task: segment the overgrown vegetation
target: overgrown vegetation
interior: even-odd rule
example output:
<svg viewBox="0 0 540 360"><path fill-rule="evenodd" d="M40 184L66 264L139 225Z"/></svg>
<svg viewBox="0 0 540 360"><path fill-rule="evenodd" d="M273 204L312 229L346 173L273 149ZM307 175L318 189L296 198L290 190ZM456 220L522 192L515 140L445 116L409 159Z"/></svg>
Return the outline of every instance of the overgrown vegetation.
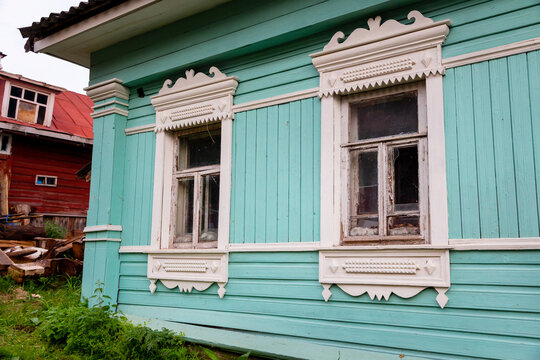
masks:
<svg viewBox="0 0 540 360"><path fill-rule="evenodd" d="M35 281L27 281L21 285L16 284L10 277L0 277L0 359L21 360L61 359L70 360L93 359L161 359L168 360L179 359L188 360L207 359L216 360L248 359L249 353L241 356L214 351L184 342L183 337L167 329L155 330L128 322L126 318L107 305L108 297L103 294L102 284L98 283L93 298L95 306L89 308L86 303L80 303L80 277L72 278L41 278Z"/></svg>
<svg viewBox="0 0 540 360"><path fill-rule="evenodd" d="M60 225L55 223L52 221L47 220L45 223L45 232L47 237L50 238L60 239L64 239L66 238L68 234L68 230Z"/></svg>

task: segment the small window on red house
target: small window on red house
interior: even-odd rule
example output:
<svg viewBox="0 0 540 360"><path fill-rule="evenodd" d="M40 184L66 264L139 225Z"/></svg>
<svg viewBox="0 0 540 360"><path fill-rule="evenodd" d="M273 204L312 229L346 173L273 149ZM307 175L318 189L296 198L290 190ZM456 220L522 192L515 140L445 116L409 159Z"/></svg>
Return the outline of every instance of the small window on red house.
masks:
<svg viewBox="0 0 540 360"><path fill-rule="evenodd" d="M0 154L4 154L8 155L11 154L11 143L12 139L11 135L7 134L0 134Z"/></svg>
<svg viewBox="0 0 540 360"><path fill-rule="evenodd" d="M47 110L47 104L49 99L49 95L16 86L11 86L7 117L12 118L29 123L44 124Z"/></svg>
<svg viewBox="0 0 540 360"><path fill-rule="evenodd" d="M56 187L57 185L57 177L55 176L40 175L36 175L36 178L35 185L42 186Z"/></svg>

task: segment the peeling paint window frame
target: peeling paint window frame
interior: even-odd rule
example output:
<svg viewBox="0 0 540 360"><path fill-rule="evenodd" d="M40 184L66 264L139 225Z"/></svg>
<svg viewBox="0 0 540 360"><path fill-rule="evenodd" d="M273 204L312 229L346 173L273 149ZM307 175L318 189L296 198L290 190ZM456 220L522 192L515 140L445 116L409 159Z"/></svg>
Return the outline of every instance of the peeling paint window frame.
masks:
<svg viewBox="0 0 540 360"><path fill-rule="evenodd" d="M422 244L429 243L428 196L427 139L426 93L425 82L422 81L375 90L341 97L341 179L342 197L341 220L342 228L341 245L370 245L374 243L411 244ZM418 132L351 141L349 133L349 126L353 116L352 106L360 101L391 96L413 91L417 91L418 111ZM360 150L377 151L378 175L378 209L377 213L378 223L378 230L377 235L360 235L354 236L350 234L351 188L350 180L352 168L351 161L351 152ZM394 179L394 172L393 165L389 164L390 152L396 147L410 146L415 144L418 149L418 166L419 210L412 212L396 212L392 210L392 200L395 190L393 185ZM419 215L419 234L393 235L388 235L388 217L398 215L405 215L409 213L414 213Z"/></svg>
<svg viewBox="0 0 540 360"><path fill-rule="evenodd" d="M11 153L12 141L12 137L10 134L0 133L0 154L6 155L10 155Z"/></svg>
<svg viewBox="0 0 540 360"><path fill-rule="evenodd" d="M13 84L7 84L6 89L6 103L4 107L4 116L20 121L27 122L18 118L21 102L31 104L37 106L32 124L37 124L46 126L50 126L50 123L52 114L51 109L52 107L51 102L53 94L40 91ZM12 95L12 90L13 88L21 89L21 96L16 96ZM15 112L14 116L10 116L9 110L13 101L15 104ZM34 92L33 100L25 98L25 92ZM36 101L39 95L47 97L45 103ZM39 114L41 109L43 109L43 120L41 124L38 123Z"/></svg>
<svg viewBox="0 0 540 360"><path fill-rule="evenodd" d="M208 248L217 248L218 244L218 240L212 241L200 241L200 234L201 214L202 208L201 199L203 199L203 177L210 175L220 175L220 164L209 165L187 168L183 169L178 165L180 160L187 150L182 144L180 139L189 135L203 135L207 134L209 138L218 133L221 134L221 129L219 124L214 124L182 131L175 133L174 158L173 172L172 195L171 220L170 229L169 248L193 249ZM177 236L176 232L177 222L176 220L182 204L177 203L179 187L179 181L193 179L194 183L193 190L192 226L191 241L187 242L177 241L182 237L187 238L188 234L181 236ZM205 213L208 214L208 204L206 204L206 209Z"/></svg>

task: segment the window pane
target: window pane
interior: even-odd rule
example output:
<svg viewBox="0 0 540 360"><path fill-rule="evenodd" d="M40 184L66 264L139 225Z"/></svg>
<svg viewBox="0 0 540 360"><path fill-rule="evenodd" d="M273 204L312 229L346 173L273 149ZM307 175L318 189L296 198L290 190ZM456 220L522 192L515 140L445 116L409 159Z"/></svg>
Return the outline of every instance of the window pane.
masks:
<svg viewBox="0 0 540 360"><path fill-rule="evenodd" d="M378 155L377 151L370 151L366 152L358 151L351 151L350 192L350 227L349 232L351 236L373 235L378 233Z"/></svg>
<svg viewBox="0 0 540 360"><path fill-rule="evenodd" d="M35 116L37 108L37 105L21 101L19 101L19 105L18 109L17 118L19 120L30 123L34 123L35 121Z"/></svg>
<svg viewBox="0 0 540 360"><path fill-rule="evenodd" d="M367 100L354 104L351 109L353 115L350 122L350 141L361 140L408 133L414 133L418 131L417 100L417 92L415 91Z"/></svg>
<svg viewBox="0 0 540 360"><path fill-rule="evenodd" d="M46 105L47 104L48 96L43 94L37 94L37 101L38 103Z"/></svg>
<svg viewBox="0 0 540 360"><path fill-rule="evenodd" d="M388 217L388 235L420 235L419 224L419 215L403 215L401 216L392 216Z"/></svg>
<svg viewBox="0 0 540 360"><path fill-rule="evenodd" d="M24 92L24 99L32 101L35 101L35 97L36 93L34 91L26 90Z"/></svg>
<svg viewBox="0 0 540 360"><path fill-rule="evenodd" d="M394 175L394 211L404 211L419 210L419 193L418 189L419 185L418 178L418 150L416 145L412 146L402 147L396 147L393 149Z"/></svg>
<svg viewBox="0 0 540 360"><path fill-rule="evenodd" d="M220 137L219 133L204 132L184 137L180 137L179 156L179 170L190 168L219 164L220 162Z"/></svg>
<svg viewBox="0 0 540 360"><path fill-rule="evenodd" d="M218 233L219 202L219 175L207 175L201 177L202 185L201 207L200 230L201 228L199 241L203 242L208 241L216 241Z"/></svg>
<svg viewBox="0 0 540 360"><path fill-rule="evenodd" d="M37 176L36 180L36 184L44 184L45 182L45 177L43 176Z"/></svg>
<svg viewBox="0 0 540 360"><path fill-rule="evenodd" d="M47 177L46 180L47 185L55 185L56 183L56 178L51 177Z"/></svg>
<svg viewBox="0 0 540 360"><path fill-rule="evenodd" d="M177 196L176 227L175 242L186 243L192 243L193 219L193 212L194 182L194 178L189 179L183 179L178 181Z"/></svg>
<svg viewBox="0 0 540 360"><path fill-rule="evenodd" d="M11 89L10 93L11 95L12 96L20 98L22 95L22 89L18 87L12 86Z"/></svg>
<svg viewBox="0 0 540 360"><path fill-rule="evenodd" d="M8 114L7 116L11 118L15 118L18 100L10 97L8 110Z"/></svg>
<svg viewBox="0 0 540 360"><path fill-rule="evenodd" d="M44 124L46 109L44 106L39 106L38 114L36 122L38 124Z"/></svg>
<svg viewBox="0 0 540 360"><path fill-rule="evenodd" d="M9 135L2 135L1 138L1 142L0 151L2 151L4 152L8 150L8 148L10 137Z"/></svg>

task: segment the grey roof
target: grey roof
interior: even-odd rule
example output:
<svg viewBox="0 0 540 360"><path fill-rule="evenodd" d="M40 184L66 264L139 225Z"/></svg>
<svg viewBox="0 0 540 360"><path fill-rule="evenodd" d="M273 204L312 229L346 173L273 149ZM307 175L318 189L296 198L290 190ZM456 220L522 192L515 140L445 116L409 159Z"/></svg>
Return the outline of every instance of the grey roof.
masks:
<svg viewBox="0 0 540 360"><path fill-rule="evenodd" d="M19 28L23 38L28 38L27 42L25 46L26 51L33 51L34 40L38 40L52 34L109 9L128 0L89 0L80 2L78 6L73 6L67 11L63 11L59 13L52 13L47 17L43 17L37 22L33 22L31 26Z"/></svg>

